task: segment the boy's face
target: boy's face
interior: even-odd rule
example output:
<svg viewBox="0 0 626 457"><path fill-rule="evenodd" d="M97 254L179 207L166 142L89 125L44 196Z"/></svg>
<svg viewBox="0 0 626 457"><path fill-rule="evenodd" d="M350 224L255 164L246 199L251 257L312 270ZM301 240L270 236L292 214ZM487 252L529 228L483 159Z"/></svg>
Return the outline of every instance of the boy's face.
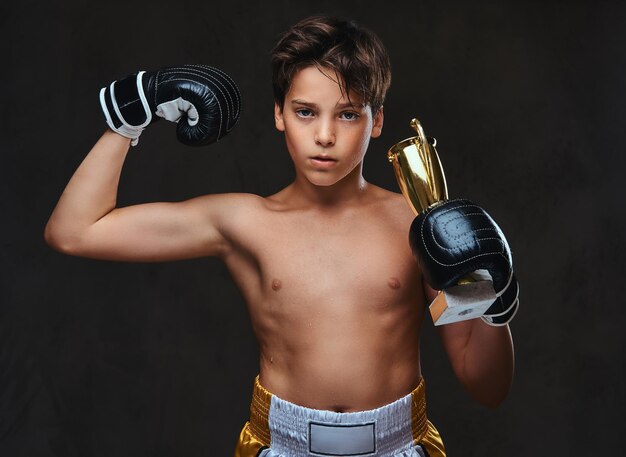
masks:
<svg viewBox="0 0 626 457"><path fill-rule="evenodd" d="M370 106L364 105L360 97L353 93L350 94L350 101L344 96L332 70L311 66L299 71L294 77L285 98L284 106L275 105L275 118L276 128L285 133L286 144L295 166L298 176L302 176L315 185L326 186L334 184L345 177L361 163L366 152L370 138L380 137L383 121L382 107L374 117Z"/></svg>

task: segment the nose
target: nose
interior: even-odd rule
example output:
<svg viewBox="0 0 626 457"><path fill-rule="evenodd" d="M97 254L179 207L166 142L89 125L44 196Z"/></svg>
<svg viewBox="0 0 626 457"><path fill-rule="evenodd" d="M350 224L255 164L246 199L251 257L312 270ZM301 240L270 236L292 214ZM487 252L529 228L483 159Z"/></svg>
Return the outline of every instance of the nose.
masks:
<svg viewBox="0 0 626 457"><path fill-rule="evenodd" d="M328 147L334 145L336 137L335 136L335 132L334 123L329 120L320 120L315 136L315 140L316 144L324 147Z"/></svg>

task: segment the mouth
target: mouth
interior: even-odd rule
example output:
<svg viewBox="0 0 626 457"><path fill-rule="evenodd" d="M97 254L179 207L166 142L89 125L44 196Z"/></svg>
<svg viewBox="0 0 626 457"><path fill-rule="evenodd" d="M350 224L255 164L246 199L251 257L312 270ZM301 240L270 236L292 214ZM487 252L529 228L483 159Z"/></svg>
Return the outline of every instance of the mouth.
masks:
<svg viewBox="0 0 626 457"><path fill-rule="evenodd" d="M332 158L328 156L316 156L311 158L312 160L324 162L336 162L337 160Z"/></svg>
<svg viewBox="0 0 626 457"><path fill-rule="evenodd" d="M321 156L310 157L310 160L313 166L317 169L328 169L334 167L338 161L330 157L321 155Z"/></svg>

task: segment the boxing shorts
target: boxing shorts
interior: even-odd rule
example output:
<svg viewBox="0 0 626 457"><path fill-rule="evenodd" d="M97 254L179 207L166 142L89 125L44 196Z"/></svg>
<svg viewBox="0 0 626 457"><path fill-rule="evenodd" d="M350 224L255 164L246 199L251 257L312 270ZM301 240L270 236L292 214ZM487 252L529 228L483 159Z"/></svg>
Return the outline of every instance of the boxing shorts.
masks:
<svg viewBox="0 0 626 457"><path fill-rule="evenodd" d="M274 395L261 386L257 375L254 384L249 420L243 427L234 453L235 457L318 457L323 456L408 457L445 457L445 449L439 433L426 417L425 385L423 379L411 393L391 403L376 409L366 411L341 413L307 408L286 401Z"/></svg>

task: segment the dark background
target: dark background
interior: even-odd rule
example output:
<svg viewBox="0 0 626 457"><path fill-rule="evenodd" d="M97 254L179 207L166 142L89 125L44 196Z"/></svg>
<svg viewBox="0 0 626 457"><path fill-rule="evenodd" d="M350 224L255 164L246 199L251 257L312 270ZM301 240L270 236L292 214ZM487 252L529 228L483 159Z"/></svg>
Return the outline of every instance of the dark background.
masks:
<svg viewBox="0 0 626 457"><path fill-rule="evenodd" d="M462 2L413 1L221 2L180 0L143 2L4 2L0 8L2 66L1 163L0 456L229 456L247 415L252 381L258 369L257 352L243 301L223 265L213 258L161 264L126 264L67 257L50 250L42 240L43 227L68 179L105 127L97 98L100 87L131 72L180 63L208 63L225 69L239 83L245 102L238 127L218 144L198 151L176 143L173 126L163 123L148 129L127 159L120 184L119 205L161 200L175 201L206 193L245 192L270 195L289 183L294 173L280 134L273 128L269 51L281 32L298 20L318 11L352 17L379 34L392 56L393 81L385 106L385 125L382 137L372 142L365 163L365 178L388 189L398 189L385 153L389 146L411 134L408 121L418 115L430 135L437 137L451 195L469 197L485 206L508 235L521 288L522 308L512 326L516 349L516 376L510 396L496 411L474 404L455 379L428 318L423 326L423 369L428 385L429 416L442 433L450 456L620 455L624 446L625 348L623 308L625 206L623 202L626 51L626 7L617 3Z"/></svg>

